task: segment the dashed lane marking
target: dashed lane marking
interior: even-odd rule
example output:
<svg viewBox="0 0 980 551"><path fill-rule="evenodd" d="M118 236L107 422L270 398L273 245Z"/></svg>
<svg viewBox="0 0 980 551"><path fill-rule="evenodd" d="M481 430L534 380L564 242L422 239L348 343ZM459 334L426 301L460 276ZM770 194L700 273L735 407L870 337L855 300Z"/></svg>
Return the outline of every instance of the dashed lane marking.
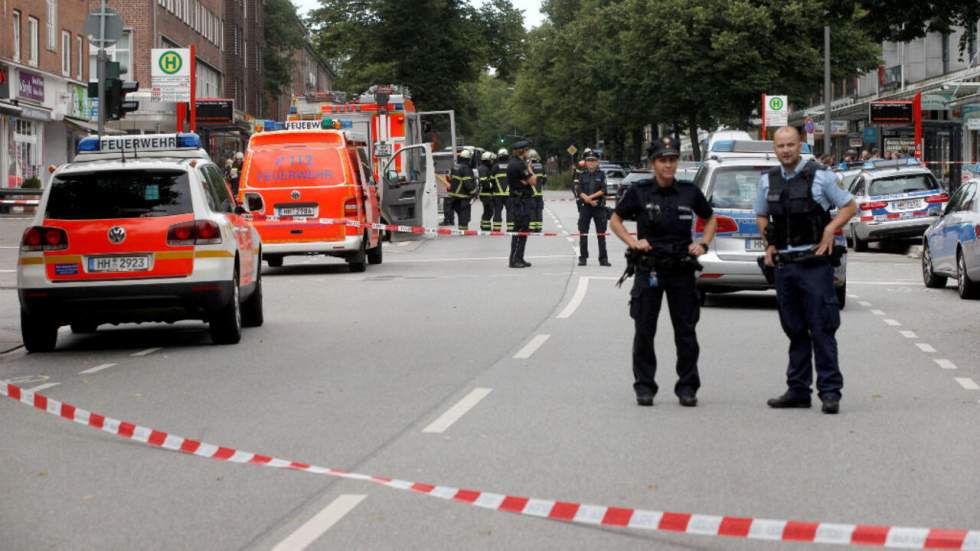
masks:
<svg viewBox="0 0 980 551"><path fill-rule="evenodd" d="M861 298L857 295L851 294L848 294L847 297L852 299L856 299Z"/></svg>
<svg viewBox="0 0 980 551"><path fill-rule="evenodd" d="M108 369L117 365L117 363L105 363L107 364L102 364L98 366L84 370L78 373L81 375L93 374L103 370Z"/></svg>
<svg viewBox="0 0 980 551"><path fill-rule="evenodd" d="M550 334L539 334L533 338L518 352L512 357L515 359L528 359L550 338Z"/></svg>
<svg viewBox="0 0 980 551"><path fill-rule="evenodd" d="M980 390L980 386L971 378L959 377L954 378L960 386L966 390L973 391Z"/></svg>
<svg viewBox="0 0 980 551"><path fill-rule="evenodd" d="M916 333L912 331L904 330L900 330L899 333L904 337L908 339L916 339L917 337Z"/></svg>
<svg viewBox="0 0 980 551"><path fill-rule="evenodd" d="M922 352L929 353L935 353L936 349L930 345L926 343L915 343L915 344Z"/></svg>
<svg viewBox="0 0 980 551"><path fill-rule="evenodd" d="M952 370L956 370L957 366L951 361L947 359L935 359L934 361L943 369Z"/></svg>
<svg viewBox="0 0 980 551"><path fill-rule="evenodd" d="M47 389L60 385L60 383L56 382L52 382L48 383L42 384L32 388L26 390L32 392L40 392Z"/></svg>
<svg viewBox="0 0 980 551"><path fill-rule="evenodd" d="M582 275L579 279L578 285L571 299L568 304L557 316L558 319L567 319L573 315L576 309L580 306L584 299L588 290L589 278Z"/></svg>
<svg viewBox="0 0 980 551"><path fill-rule="evenodd" d="M360 494L343 494L338 497L326 507L311 518L294 532L274 547L272 551L301 551L305 549L317 540L328 530L345 516L368 496Z"/></svg>
<svg viewBox="0 0 980 551"><path fill-rule="evenodd" d="M15 273L16 271L17 270L11 269L0 269L0 273Z"/></svg>
<svg viewBox="0 0 980 551"><path fill-rule="evenodd" d="M423 429L422 433L443 433L489 394L493 390L489 388L475 388L433 422Z"/></svg>
<svg viewBox="0 0 980 551"><path fill-rule="evenodd" d="M129 356L134 357L143 357L161 350L163 348L157 347L152 347L154 348L150 348L137 352L133 353Z"/></svg>
<svg viewBox="0 0 980 551"><path fill-rule="evenodd" d="M886 314L881 310L871 310L870 312L874 315L879 316L883 316Z"/></svg>
<svg viewBox="0 0 980 551"><path fill-rule="evenodd" d="M892 319L885 319L883 320L887 325L895 327L899 326L903 325L902 324L896 320Z"/></svg>
<svg viewBox="0 0 980 551"><path fill-rule="evenodd" d="M870 307L871 305L871 303L866 301L859 301L859 303L858 304L864 307Z"/></svg>

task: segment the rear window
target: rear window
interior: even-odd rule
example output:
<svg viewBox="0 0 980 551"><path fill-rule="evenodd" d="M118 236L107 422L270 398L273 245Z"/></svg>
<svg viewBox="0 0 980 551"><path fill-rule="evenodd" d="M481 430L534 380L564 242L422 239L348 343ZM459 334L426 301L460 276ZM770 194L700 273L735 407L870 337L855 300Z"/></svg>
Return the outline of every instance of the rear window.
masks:
<svg viewBox="0 0 980 551"><path fill-rule="evenodd" d="M52 219L73 220L133 218L167 216L191 213L193 209L187 173L183 171L160 171L131 170L127 171L108 171L60 176L53 178L45 216Z"/></svg>
<svg viewBox="0 0 980 551"><path fill-rule="evenodd" d="M339 149L335 147L325 147L321 144L299 144L295 145L256 148L251 155L246 184L250 187L302 187L339 185L345 183L345 177Z"/></svg>
<svg viewBox="0 0 980 551"><path fill-rule="evenodd" d="M710 201L715 208L730 209L742 209L749 210L754 208L754 204L757 194L758 186L761 175L772 167L731 167L717 169L712 176Z"/></svg>
<svg viewBox="0 0 980 551"><path fill-rule="evenodd" d="M887 195L934 190L938 188L938 184L931 173L922 173L918 174L908 174L882 178L877 178L870 183L868 196L874 196Z"/></svg>

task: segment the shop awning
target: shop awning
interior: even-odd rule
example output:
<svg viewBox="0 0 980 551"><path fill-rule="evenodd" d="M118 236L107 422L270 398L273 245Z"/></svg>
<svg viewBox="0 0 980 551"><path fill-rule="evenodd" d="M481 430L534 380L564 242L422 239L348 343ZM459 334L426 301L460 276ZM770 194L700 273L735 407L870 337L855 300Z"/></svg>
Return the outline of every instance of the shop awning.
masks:
<svg viewBox="0 0 980 551"><path fill-rule="evenodd" d="M79 129L86 131L92 134L98 134L98 126L96 123L65 117L64 122ZM111 128L107 126L104 129L104 133L114 135L126 134L126 132L121 130Z"/></svg>
<svg viewBox="0 0 980 551"><path fill-rule="evenodd" d="M16 105L6 102L0 100L0 113L4 113L16 115L21 113L22 108Z"/></svg>

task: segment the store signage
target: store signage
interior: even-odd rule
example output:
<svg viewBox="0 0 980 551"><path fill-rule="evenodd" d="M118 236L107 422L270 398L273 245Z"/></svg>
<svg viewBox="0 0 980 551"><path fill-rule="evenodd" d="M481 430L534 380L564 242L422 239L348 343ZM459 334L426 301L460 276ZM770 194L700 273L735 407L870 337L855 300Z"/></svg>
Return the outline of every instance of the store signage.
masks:
<svg viewBox="0 0 980 551"><path fill-rule="evenodd" d="M196 99L196 119L198 122L211 123L232 123L234 119L233 99L221 98L206 98L204 99Z"/></svg>
<svg viewBox="0 0 980 551"><path fill-rule="evenodd" d="M18 94L18 98L23 98L42 103L44 102L44 80L43 76L25 71L19 69Z"/></svg>
<svg viewBox="0 0 980 551"><path fill-rule="evenodd" d="M879 68L879 92L885 92L899 89L902 83L903 65L897 65L887 68L881 65Z"/></svg>
<svg viewBox="0 0 980 551"><path fill-rule="evenodd" d="M871 102L869 108L869 117L871 124L910 124L914 123L913 101L880 101L878 102Z"/></svg>

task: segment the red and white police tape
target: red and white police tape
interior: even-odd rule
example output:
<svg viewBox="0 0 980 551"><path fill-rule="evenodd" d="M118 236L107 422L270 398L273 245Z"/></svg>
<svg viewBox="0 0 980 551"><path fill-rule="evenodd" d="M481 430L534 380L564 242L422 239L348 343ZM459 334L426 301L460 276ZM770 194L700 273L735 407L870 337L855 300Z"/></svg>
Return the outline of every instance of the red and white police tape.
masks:
<svg viewBox="0 0 980 551"><path fill-rule="evenodd" d="M299 471L373 483L399 490L405 490L488 509L579 524L745 539L912 549L941 549L980 550L980 530L958 530L808 522L668 512L584 504L506 495L367 475L311 465L197 441L97 414L10 384L0 385L0 395L58 417L120 437L150 446L223 461Z"/></svg>
<svg viewBox="0 0 980 551"><path fill-rule="evenodd" d="M0 204L5 205L13 205L36 206L39 204L39 200L0 200Z"/></svg>
<svg viewBox="0 0 980 551"><path fill-rule="evenodd" d="M598 234L546 231L534 232L495 231L462 229L451 227L429 227L360 222L359 220L342 218L316 218L265 216L258 216L251 219L258 222L266 221L305 225L310 224L333 225L343 225L356 228L374 230L386 231L394 233L409 233L419 235L448 236L471 236L494 237L529 236L534 237L576 237L594 235ZM599 235L609 236L613 234L608 232Z"/></svg>

